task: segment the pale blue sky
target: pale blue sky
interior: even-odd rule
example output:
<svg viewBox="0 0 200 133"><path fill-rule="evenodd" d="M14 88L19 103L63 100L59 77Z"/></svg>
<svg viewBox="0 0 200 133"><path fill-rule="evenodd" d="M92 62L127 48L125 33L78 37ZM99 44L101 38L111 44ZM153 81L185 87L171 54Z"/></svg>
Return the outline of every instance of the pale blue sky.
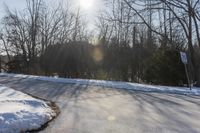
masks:
<svg viewBox="0 0 200 133"><path fill-rule="evenodd" d="M5 12L5 5L4 7L5 4L9 6L10 8L15 9L15 8L18 9L23 9L25 7L26 3L25 4L26 0L0 0L0 17L2 17L2 16Z"/></svg>
<svg viewBox="0 0 200 133"><path fill-rule="evenodd" d="M5 3L9 8L15 10L13 9L21 10L25 8L26 6L26 0L0 0L0 19L1 19L5 12L5 5L4 7ZM97 14L97 13L103 6L102 1L104 0L92 0L93 2L94 3L92 8L87 10L83 9L82 12L83 14L87 16L89 23L92 24L94 23L95 17ZM55 5L55 3L58 3L60 1L66 2L68 0L44 0L47 4L51 5ZM76 6L78 5L80 0L70 0L73 6L75 5Z"/></svg>

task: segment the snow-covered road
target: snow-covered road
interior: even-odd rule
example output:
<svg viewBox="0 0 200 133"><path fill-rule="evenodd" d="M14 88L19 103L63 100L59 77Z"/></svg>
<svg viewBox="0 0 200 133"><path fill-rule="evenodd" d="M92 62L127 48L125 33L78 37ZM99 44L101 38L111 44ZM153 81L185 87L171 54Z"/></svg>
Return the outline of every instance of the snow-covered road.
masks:
<svg viewBox="0 0 200 133"><path fill-rule="evenodd" d="M61 113L42 133L200 133L200 96L187 95L189 96L175 94L159 93L134 92L129 90L116 89L107 87L95 86L88 84L88 85L60 83L44 81L23 77L0 76L0 83L15 89L49 100L53 101L60 107Z"/></svg>

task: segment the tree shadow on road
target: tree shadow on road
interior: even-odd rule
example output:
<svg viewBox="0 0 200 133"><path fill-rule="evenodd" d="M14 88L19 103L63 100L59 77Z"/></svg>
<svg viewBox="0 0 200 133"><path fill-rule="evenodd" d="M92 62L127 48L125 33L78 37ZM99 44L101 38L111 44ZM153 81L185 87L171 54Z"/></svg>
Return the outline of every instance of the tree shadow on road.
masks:
<svg viewBox="0 0 200 133"><path fill-rule="evenodd" d="M157 132L162 133L168 132L195 133L200 132L200 111L200 97L197 96L172 94L166 94L143 92L127 90L110 88L97 86L86 85L74 84L69 84L50 82L33 79L20 78L0 77L0 83L15 89L44 99L53 101L57 103L62 103L60 107L64 109L69 107L69 102L73 102L74 106L73 115L74 122L73 125L74 129L77 126L75 121L79 121L81 118L79 115L80 111L88 111L87 107L79 107L77 103L82 102L87 100L91 100L96 103L96 106L103 106L99 103L104 99L108 99L108 101L114 97L121 97L125 101L125 105L121 104L122 108L125 107L133 107L137 105L137 114L130 114L130 119L132 115L138 115L137 122L141 124L139 126L144 128L146 132ZM108 113L111 110L104 110ZM103 111L104 107L100 107ZM152 122L154 124L148 124ZM120 111L120 109L117 110ZM159 131L162 130L162 132Z"/></svg>

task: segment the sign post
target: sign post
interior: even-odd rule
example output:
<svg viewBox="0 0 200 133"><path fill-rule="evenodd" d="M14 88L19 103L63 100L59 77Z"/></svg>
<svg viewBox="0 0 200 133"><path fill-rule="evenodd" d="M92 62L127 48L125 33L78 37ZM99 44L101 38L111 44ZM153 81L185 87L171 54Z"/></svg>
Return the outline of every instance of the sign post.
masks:
<svg viewBox="0 0 200 133"><path fill-rule="evenodd" d="M181 60L182 61L184 65L187 78L188 82L188 85L191 91L191 88L192 90L189 76L188 70L186 65L188 64L187 54L184 52L180 52Z"/></svg>

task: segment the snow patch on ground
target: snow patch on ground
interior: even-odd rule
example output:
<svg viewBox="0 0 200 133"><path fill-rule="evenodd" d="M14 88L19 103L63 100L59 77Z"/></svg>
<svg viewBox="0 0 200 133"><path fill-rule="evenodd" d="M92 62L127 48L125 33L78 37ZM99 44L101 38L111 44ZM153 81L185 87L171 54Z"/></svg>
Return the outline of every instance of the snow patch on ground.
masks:
<svg viewBox="0 0 200 133"><path fill-rule="evenodd" d="M50 120L56 115L52 109L48 106L46 102L39 100L21 92L15 90L7 87L0 84L0 133L19 133L24 132L29 130L37 129Z"/></svg>
<svg viewBox="0 0 200 133"><path fill-rule="evenodd" d="M176 94L195 95L200 95L200 88L196 87L193 87L191 91L188 87L177 87L163 86L149 85L134 83L127 82L109 81L102 80L84 79L77 79L59 78L55 77L37 76L31 75L15 74L1 73L0 76L9 76L23 78L31 79L35 79L45 81L63 83L76 84L91 85L107 87L122 89L126 89L136 91L150 92L169 93Z"/></svg>

